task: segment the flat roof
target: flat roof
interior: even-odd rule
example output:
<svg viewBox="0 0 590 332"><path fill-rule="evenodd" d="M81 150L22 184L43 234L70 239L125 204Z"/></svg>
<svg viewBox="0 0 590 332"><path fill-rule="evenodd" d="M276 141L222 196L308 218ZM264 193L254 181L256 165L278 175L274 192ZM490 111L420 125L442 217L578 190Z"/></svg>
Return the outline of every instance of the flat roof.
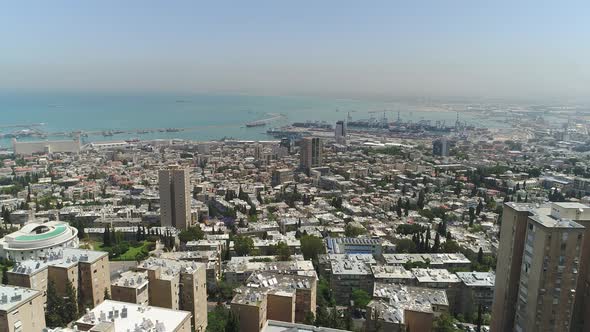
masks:
<svg viewBox="0 0 590 332"><path fill-rule="evenodd" d="M456 272L456 274L463 283L468 286L477 287L494 287L495 281L495 276L494 272L477 272Z"/></svg>
<svg viewBox="0 0 590 332"><path fill-rule="evenodd" d="M10 312L24 303L31 300L35 297L41 295L41 292L36 290L20 287L0 284L0 311L6 312Z"/></svg>
<svg viewBox="0 0 590 332"><path fill-rule="evenodd" d="M185 321L191 317L191 313L186 311L182 311L150 306L144 306L136 304L109 300L105 300L77 321L78 324L91 325L97 325L103 321L114 321L114 332L120 332L135 331L136 324L140 327L142 331L148 331L157 330L156 323L165 329L157 331L173 331L181 325Z"/></svg>
<svg viewBox="0 0 590 332"><path fill-rule="evenodd" d="M460 279L456 275L451 273L445 269L431 269L415 268L411 271L417 278L419 283L459 283Z"/></svg>
<svg viewBox="0 0 590 332"><path fill-rule="evenodd" d="M324 327L318 327L296 323L284 322L281 321L267 320L266 324L260 332L346 332L348 331L335 329Z"/></svg>

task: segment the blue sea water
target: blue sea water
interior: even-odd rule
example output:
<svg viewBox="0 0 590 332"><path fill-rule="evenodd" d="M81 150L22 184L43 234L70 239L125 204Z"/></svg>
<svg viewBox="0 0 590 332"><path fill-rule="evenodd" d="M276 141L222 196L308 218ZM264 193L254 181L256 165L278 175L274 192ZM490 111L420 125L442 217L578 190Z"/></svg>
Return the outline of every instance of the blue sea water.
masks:
<svg viewBox="0 0 590 332"><path fill-rule="evenodd" d="M332 122L345 119L349 111L353 119L365 119L371 116L382 117L383 113L368 113L372 111L392 110L385 115L390 119L396 118L399 109L402 120L446 120L448 124L454 122L456 114L452 112L423 112L408 103L303 97L274 97L235 95L190 95L132 94L50 93L0 93L0 133L10 133L19 129L6 126L39 123L45 124L38 128L47 133L82 131L128 130L158 128L193 128L192 130L177 132L159 132L144 134L124 134L107 137L100 135L91 135L84 140L93 141L138 138L142 139L165 138L179 138L197 140L210 140L228 137L243 139L269 139L265 132L270 127L277 127L297 121L317 120ZM245 122L268 118L268 113L280 113L287 116L264 127L245 128ZM466 113L461 119L468 123L477 124L481 121ZM8 138L0 139L0 146L5 147L11 146ZM61 137L48 135L49 139ZM40 138L21 138L24 140Z"/></svg>

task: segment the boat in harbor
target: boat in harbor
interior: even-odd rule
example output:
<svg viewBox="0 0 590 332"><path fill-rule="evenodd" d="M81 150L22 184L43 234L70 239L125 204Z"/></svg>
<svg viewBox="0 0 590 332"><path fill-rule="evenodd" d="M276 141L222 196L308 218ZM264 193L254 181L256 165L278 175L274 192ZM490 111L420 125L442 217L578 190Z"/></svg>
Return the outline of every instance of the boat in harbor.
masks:
<svg viewBox="0 0 590 332"><path fill-rule="evenodd" d="M251 127L257 127L266 126L266 122L264 121L256 121L252 122L246 123L246 127L250 128Z"/></svg>

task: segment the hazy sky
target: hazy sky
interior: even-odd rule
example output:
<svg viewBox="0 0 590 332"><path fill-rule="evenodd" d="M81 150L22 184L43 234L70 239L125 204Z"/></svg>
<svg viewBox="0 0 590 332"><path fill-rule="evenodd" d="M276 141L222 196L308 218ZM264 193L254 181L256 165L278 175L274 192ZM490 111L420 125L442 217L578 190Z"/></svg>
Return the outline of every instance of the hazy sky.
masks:
<svg viewBox="0 0 590 332"><path fill-rule="evenodd" d="M239 1L129 1L121 0L73 1L22 1L0 3L0 89L135 91L242 93L265 95L324 95L348 97L384 96L575 97L590 95L590 1L464 1L444 0L422 1L322 1L243 0Z"/></svg>

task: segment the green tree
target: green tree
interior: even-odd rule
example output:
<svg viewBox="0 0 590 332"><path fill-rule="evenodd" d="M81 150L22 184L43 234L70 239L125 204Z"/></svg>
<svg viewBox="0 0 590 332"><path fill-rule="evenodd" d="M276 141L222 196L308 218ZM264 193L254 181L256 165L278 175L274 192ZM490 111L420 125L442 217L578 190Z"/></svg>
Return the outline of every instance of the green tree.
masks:
<svg viewBox="0 0 590 332"><path fill-rule="evenodd" d="M239 256L243 256L250 255L254 248L254 243L252 238L250 237L240 235L234 238L234 249L237 255Z"/></svg>
<svg viewBox="0 0 590 332"><path fill-rule="evenodd" d="M45 313L47 326L52 328L64 326L67 322L64 321L64 299L58 295L55 285L54 281L49 281L47 289L47 308Z"/></svg>
<svg viewBox="0 0 590 332"><path fill-rule="evenodd" d="M104 299L106 300L110 300L111 298L108 288L105 288L104 291Z"/></svg>
<svg viewBox="0 0 590 332"><path fill-rule="evenodd" d="M325 249L323 241L321 238L315 236L303 234L300 239L301 245L301 250L303 255L305 259L317 260L318 255L325 253Z"/></svg>
<svg viewBox="0 0 590 332"><path fill-rule="evenodd" d="M107 225L103 232L103 246L106 247L110 247L111 245L111 236L110 227L111 226Z"/></svg>
<svg viewBox="0 0 590 332"><path fill-rule="evenodd" d="M413 240L407 239L401 239L396 242L396 252L403 253L415 253L416 251L416 245Z"/></svg>
<svg viewBox="0 0 590 332"><path fill-rule="evenodd" d="M453 318L448 314L447 313L443 313L438 317L434 320L433 329L434 332L459 332L460 330L455 327Z"/></svg>
<svg viewBox="0 0 590 332"><path fill-rule="evenodd" d="M366 230L363 228L356 227L349 223L345 226L345 236L348 237L356 237L358 236L366 233Z"/></svg>
<svg viewBox="0 0 590 332"><path fill-rule="evenodd" d="M360 309L364 309L368 304L371 300L371 296L365 291L361 289L353 289L351 297L354 302L354 304L355 308Z"/></svg>
<svg viewBox="0 0 590 332"><path fill-rule="evenodd" d="M276 248L277 254L279 261L289 261L291 257L291 251L287 243L281 241L277 244Z"/></svg>
<svg viewBox="0 0 590 332"><path fill-rule="evenodd" d="M65 298L63 315L64 317L64 321L67 323L74 321L78 318L78 298L75 290L69 278L66 283L66 294Z"/></svg>
<svg viewBox="0 0 590 332"><path fill-rule="evenodd" d="M199 226L195 226L194 227L190 227L186 230L181 231L179 234L179 238L182 243L185 243L191 241L195 241L200 240L204 238L204 233Z"/></svg>
<svg viewBox="0 0 590 332"><path fill-rule="evenodd" d="M227 321L227 325L225 327L225 332L239 332L240 330L239 318L234 312L230 310Z"/></svg>

